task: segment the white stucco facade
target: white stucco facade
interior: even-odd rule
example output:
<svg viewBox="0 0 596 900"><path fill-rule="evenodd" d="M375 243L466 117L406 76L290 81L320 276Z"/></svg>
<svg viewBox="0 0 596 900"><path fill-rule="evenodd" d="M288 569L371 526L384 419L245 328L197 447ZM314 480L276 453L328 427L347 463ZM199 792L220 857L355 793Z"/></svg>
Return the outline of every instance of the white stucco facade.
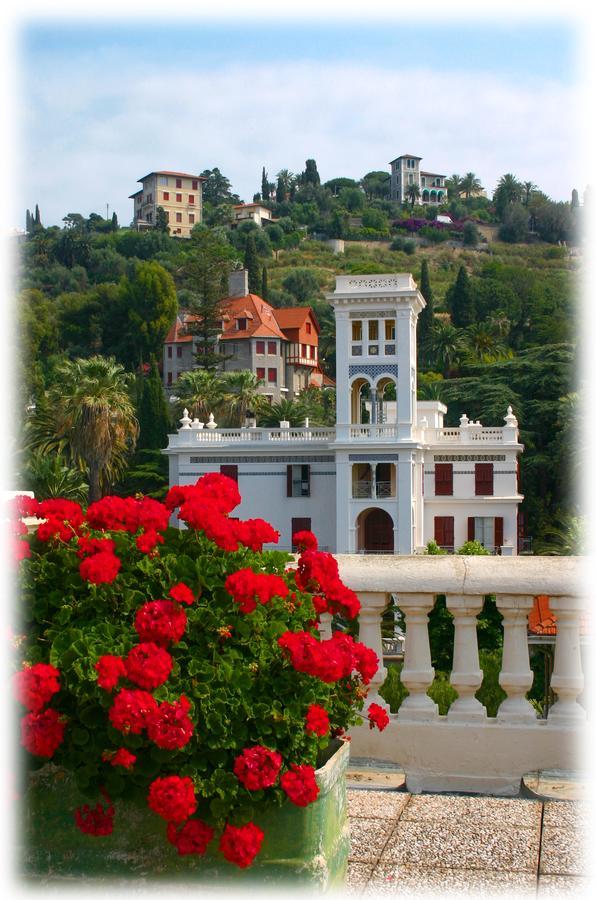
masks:
<svg viewBox="0 0 596 900"><path fill-rule="evenodd" d="M445 405L437 401L416 402L416 322L425 302L410 273L336 277L336 291L328 295L336 316L336 428L245 428L226 431L184 418L180 430L169 439L170 484L190 484L207 471L222 471L236 478L243 500L237 514L242 518L263 517L281 532L279 548L291 549L292 531L307 527L316 533L321 546L335 553L421 553L431 539L452 551L469 539L479 539L490 549L507 556L517 554L517 510L523 497L518 492L517 457L522 451L515 417L509 408L502 427L487 428L462 416L458 428L444 428Z"/></svg>

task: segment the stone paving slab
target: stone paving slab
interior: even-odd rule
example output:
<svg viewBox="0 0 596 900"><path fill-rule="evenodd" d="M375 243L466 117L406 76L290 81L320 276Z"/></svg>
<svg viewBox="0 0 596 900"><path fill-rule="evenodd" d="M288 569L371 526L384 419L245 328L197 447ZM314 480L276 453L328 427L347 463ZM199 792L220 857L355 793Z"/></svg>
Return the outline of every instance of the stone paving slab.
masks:
<svg viewBox="0 0 596 900"><path fill-rule="evenodd" d="M411 800L411 795L392 791L370 790L347 790L348 801L348 813L350 817L385 818L398 818L404 808Z"/></svg>
<svg viewBox="0 0 596 900"><path fill-rule="evenodd" d="M555 897L563 895L567 896L571 895L588 897L593 895L594 886L587 877L561 876L553 876L541 875L538 881L537 894L539 898L548 896Z"/></svg>
<svg viewBox="0 0 596 900"><path fill-rule="evenodd" d="M350 834L351 840L350 859L360 862L377 862L394 828L394 821L390 819L370 818L355 818L350 820Z"/></svg>
<svg viewBox="0 0 596 900"><path fill-rule="evenodd" d="M591 811L588 803L584 801L551 801L544 804L544 810L543 825L551 827L561 827L568 828L587 827L590 819Z"/></svg>
<svg viewBox="0 0 596 900"><path fill-rule="evenodd" d="M536 879L534 875L515 872L476 871L467 869L450 869L433 867L423 868L415 866L380 863L374 870L370 881L363 893L364 897L377 895L420 896L420 894L441 897L448 895L496 896L501 895L520 897L536 897Z"/></svg>
<svg viewBox="0 0 596 900"><path fill-rule="evenodd" d="M544 826L542 832L542 841L540 861L540 873L547 875L584 875L588 866L587 853L587 844L588 836L586 828L577 828Z"/></svg>
<svg viewBox="0 0 596 900"><path fill-rule="evenodd" d="M483 826L488 820L494 828L509 828L514 827L539 828L542 811L542 802L530 800L467 796L435 795L413 795L401 815L402 820L436 821L441 823L466 824L476 824Z"/></svg>

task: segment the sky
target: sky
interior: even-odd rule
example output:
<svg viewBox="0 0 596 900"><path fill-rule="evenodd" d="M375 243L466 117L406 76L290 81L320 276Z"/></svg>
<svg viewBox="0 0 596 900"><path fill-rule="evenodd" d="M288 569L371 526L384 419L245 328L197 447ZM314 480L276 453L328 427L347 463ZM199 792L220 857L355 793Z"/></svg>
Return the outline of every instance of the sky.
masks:
<svg viewBox="0 0 596 900"><path fill-rule="evenodd" d="M307 158L315 158L322 181L341 176L358 179L371 170L389 170L389 161L406 152L422 157L422 168L447 175L474 171L491 194L500 176L509 172L536 185L555 200L568 200L574 187L582 194L587 182L575 141L581 109L578 24L572 19L546 15L524 19L432 14L421 1L418 16L349 16L257 17L183 15L167 22L150 14L139 19L114 15L29 16L17 24L14 60L17 199L12 226L23 227L25 210L39 204L44 225L60 224L67 212L117 214L121 225L132 219L131 194L138 189L137 179L158 168L198 174L217 165L243 200L249 202L260 188L263 165L272 181L281 168L302 172Z"/></svg>

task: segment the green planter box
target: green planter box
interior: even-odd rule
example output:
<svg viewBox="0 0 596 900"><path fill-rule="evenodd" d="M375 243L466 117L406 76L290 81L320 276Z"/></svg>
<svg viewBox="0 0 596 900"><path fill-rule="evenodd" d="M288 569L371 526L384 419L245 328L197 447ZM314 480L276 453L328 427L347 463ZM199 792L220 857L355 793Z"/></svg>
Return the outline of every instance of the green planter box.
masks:
<svg viewBox="0 0 596 900"><path fill-rule="evenodd" d="M250 869L241 870L229 863L214 849L209 848L205 857L179 856L176 849L166 841L166 824L145 805L117 802L114 833L106 838L83 835L74 824L74 809L89 800L79 794L67 772L50 765L36 772L24 798L24 823L20 867L25 881L74 880L97 881L135 879L135 883L155 881L225 883L239 887L244 883L303 883L322 889L341 884L344 879L349 851L349 835L345 778L349 755L349 742L335 742L338 748L315 773L320 792L317 801L303 809L288 802L283 808L271 810L254 821L266 832L260 852Z"/></svg>

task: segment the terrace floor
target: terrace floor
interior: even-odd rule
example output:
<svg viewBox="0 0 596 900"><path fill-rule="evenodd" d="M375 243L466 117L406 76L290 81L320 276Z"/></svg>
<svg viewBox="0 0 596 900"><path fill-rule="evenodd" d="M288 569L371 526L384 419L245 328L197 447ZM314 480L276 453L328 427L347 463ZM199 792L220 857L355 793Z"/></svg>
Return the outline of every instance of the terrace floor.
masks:
<svg viewBox="0 0 596 900"><path fill-rule="evenodd" d="M546 776L527 779L520 795L512 799L453 794L411 794L405 791L402 776L394 771L369 771L352 767L348 775L348 804L351 832L351 849L346 888L351 897L445 895L537 897L587 895L592 882L588 877L587 843L588 805L585 785Z"/></svg>

